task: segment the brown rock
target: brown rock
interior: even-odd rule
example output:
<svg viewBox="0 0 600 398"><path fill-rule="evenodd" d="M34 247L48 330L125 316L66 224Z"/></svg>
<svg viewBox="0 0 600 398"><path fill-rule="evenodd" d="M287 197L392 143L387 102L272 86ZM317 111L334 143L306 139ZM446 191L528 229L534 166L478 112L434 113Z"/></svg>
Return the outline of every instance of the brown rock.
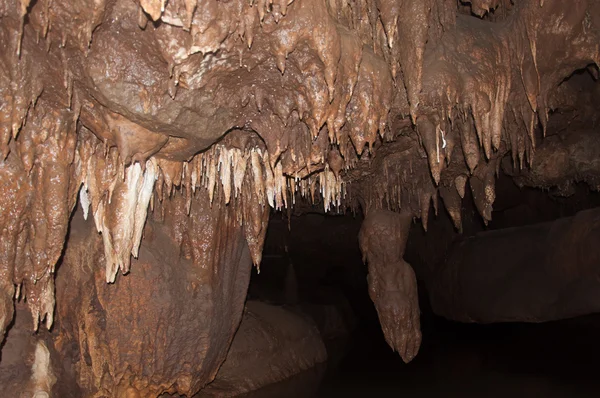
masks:
<svg viewBox="0 0 600 398"><path fill-rule="evenodd" d="M208 198L206 194L194 200L188 230L183 231L191 241L193 254L190 259L182 258L180 244L167 234L167 227L151 220L147 226L145 244L141 247L139 259L133 261L130 275L119 277L115 284L106 284L102 277L102 252L100 239L89 222L85 223L77 212L71 230L72 235L57 279L58 291L57 312L61 319L56 340L57 350L66 356L70 347L78 383L88 396L156 396L164 392L192 395L213 379L223 361L240 320L251 266L251 259L241 226L235 218L235 206L208 208ZM171 222L167 216L165 224Z"/></svg>

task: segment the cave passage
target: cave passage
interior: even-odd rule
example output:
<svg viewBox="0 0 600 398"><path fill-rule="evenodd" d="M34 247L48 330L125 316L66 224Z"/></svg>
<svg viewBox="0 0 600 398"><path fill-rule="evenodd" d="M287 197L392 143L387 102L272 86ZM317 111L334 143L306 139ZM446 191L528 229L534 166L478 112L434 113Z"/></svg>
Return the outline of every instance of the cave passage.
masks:
<svg viewBox="0 0 600 398"><path fill-rule="evenodd" d="M479 394L583 395L596 389L589 369L594 369L596 316L600 311L600 136L600 0L0 0L0 395L21 398L142 398L321 395L385 395L388 387L399 394ZM470 391L467 378L480 384Z"/></svg>
<svg viewBox="0 0 600 398"><path fill-rule="evenodd" d="M584 273L583 284L578 287L565 281L561 284L565 290L555 301L542 297L550 290L555 293L560 287L551 275L557 265L553 262L531 279L545 259L537 253L537 247L550 252L544 241L549 238L543 231L555 229L554 233L568 234L571 229L584 226L600 205L600 196L581 184L574 187L573 195L566 198L551 197L537 189L519 189L506 174L499 179L497 205L492 222L486 227L479 217L464 217L464 234L455 233L450 215L442 213L430 221L427 234L419 223L411 226L405 258L415 269L418 281L422 343L417 356L408 365L390 347L383 333L375 306L368 293L368 267L363 263L357 237L364 221L363 214L326 215L316 209L297 215L274 214L269 223L260 273L252 272L248 299L265 302L307 315L316 323L328 352L327 363L255 392L254 397L338 397L387 396L433 397L437 396L476 397L542 396L547 397L596 397L600 385L596 372L600 365L600 344L597 340L600 324L597 283L586 281L597 274L598 254L590 254L592 273L583 271L585 258L575 256L565 247L570 241L566 235L558 242L554 242L556 253L567 252L559 261L568 269L579 268ZM503 291L504 304L494 306L491 291L487 296L477 289L479 300L470 304L485 309L485 318L470 322L458 315L470 308L468 303L450 298L448 292L459 294L455 286L445 285L443 289L434 283L451 283L455 280L433 278L431 261L452 258L453 252L474 249L464 242L484 242L486 252L496 252L495 256L486 260L480 251L475 253L482 275L492 282L483 289ZM590 251L598 237L577 233L582 249ZM447 308L434 310L430 300L439 300L441 288ZM479 284L474 270L467 270L474 286L465 286L464 295ZM504 267L494 259L503 259L501 252L512 258L514 265ZM519 263L519 252L527 259ZM465 215L475 210L465 207Z"/></svg>
<svg viewBox="0 0 600 398"><path fill-rule="evenodd" d="M572 397L595 397L600 386L597 376L599 347L597 340L600 318L596 315L571 320L540 324L502 324L489 326L456 324L437 318L422 323L423 341L418 357L408 365L404 364L398 356L391 352L380 334L375 329L357 334L349 353L341 362L335 374L325 377L315 394L304 396L324 397L359 397L371 394L383 397L407 396L412 397L515 397L537 396L563 398Z"/></svg>

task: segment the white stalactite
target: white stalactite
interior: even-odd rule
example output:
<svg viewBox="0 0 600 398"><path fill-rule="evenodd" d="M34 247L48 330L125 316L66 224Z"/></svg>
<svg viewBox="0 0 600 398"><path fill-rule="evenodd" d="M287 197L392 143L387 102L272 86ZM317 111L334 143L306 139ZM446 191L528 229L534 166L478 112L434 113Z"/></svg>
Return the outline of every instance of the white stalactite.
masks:
<svg viewBox="0 0 600 398"><path fill-rule="evenodd" d="M119 158L112 159L114 164L108 165L111 161L107 155L103 166L93 157L88 158L82 174L82 185L79 192L80 204L87 220L90 207L98 232L102 233L106 263L106 282L113 283L119 270L125 274L130 270L131 255L137 259L149 206L154 194L155 182L160 179L166 185L159 192L166 188L170 195L173 187L184 187L187 197L188 215L195 189L203 188L208 190L210 202L223 201L217 205L232 205L232 201L240 197L247 172L251 172L253 187L260 207L268 203L270 207L280 210L294 204L296 193L306 197L307 191L313 193L318 183L325 211L341 206L345 193L345 186L341 178L333 173L328 167L304 179L284 174L283 166L279 160L272 166L269 152L256 147L245 150L217 145L208 151L197 156L189 162L180 163L152 158L146 161L144 169L138 161L125 167ZM224 196L215 195L220 189ZM96 167L104 167L101 171ZM288 204L288 194L291 200Z"/></svg>

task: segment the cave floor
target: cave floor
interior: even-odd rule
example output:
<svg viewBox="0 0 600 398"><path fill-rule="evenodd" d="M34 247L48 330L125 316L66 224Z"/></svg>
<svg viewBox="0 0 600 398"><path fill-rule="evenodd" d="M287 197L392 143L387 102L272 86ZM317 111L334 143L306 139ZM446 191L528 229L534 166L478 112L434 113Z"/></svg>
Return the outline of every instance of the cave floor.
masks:
<svg viewBox="0 0 600 398"><path fill-rule="evenodd" d="M361 397L490 397L597 397L600 389L600 343L597 338L600 330L600 314L568 320L539 324L466 325L449 322L439 318L429 318L423 325L424 339L419 355L408 365L404 364L398 355L393 353L385 343L380 331L370 326L358 326L345 356L332 361L339 362L335 369L327 369L321 383L317 386L318 374L322 369L312 369L285 381L255 392L250 396L258 398L282 396L298 398Z"/></svg>
<svg viewBox="0 0 600 398"><path fill-rule="evenodd" d="M396 354L392 354L377 331L360 327L351 348L337 370L327 375L316 396L320 398L333 397L393 396L416 397L532 397L597 397L600 386L598 371L600 367L600 344L597 337L600 330L600 314L563 321L540 324L518 324L472 325L456 324L437 318L430 319L423 327L423 344L418 356L409 365L405 365Z"/></svg>

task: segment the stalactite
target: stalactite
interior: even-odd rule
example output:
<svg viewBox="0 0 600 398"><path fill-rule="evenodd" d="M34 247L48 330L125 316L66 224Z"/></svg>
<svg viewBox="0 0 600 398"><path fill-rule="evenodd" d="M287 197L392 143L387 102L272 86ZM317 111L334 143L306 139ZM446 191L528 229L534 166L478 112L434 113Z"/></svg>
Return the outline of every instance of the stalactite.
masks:
<svg viewBox="0 0 600 398"><path fill-rule="evenodd" d="M403 258L406 243L411 222L411 216L405 213L401 214L381 210L369 209L359 234L359 242L364 261L368 262L369 270L368 280L369 288L369 294L376 307L386 341L394 351L398 352L404 361L408 363L416 356L421 344L421 337L416 277L411 267Z"/></svg>
<svg viewBox="0 0 600 398"><path fill-rule="evenodd" d="M462 218L461 214L462 206L462 197L457 190L453 187L449 187L442 185L439 190L441 196L445 207L453 222L456 229L460 232L462 232Z"/></svg>
<svg viewBox="0 0 600 398"><path fill-rule="evenodd" d="M78 198L86 218L92 218L103 241L107 282L114 282L119 269L127 274L132 256L138 257L149 207L162 218L177 202L177 221L183 223L195 214L196 196L207 194L210 209L243 208L236 216L243 229L253 261L258 267L270 208L280 210L294 205L297 196L336 212L362 199L366 206L391 209L419 217L426 229L432 198L436 214L438 189L457 229L461 228L460 210L468 179L478 212L489 222L495 197L495 180L500 159L509 151L521 169L535 163L537 121L546 134L553 90L572 72L599 60L597 22L588 14L598 1L588 0L572 8L558 1L523 0L511 7L507 1L483 0L464 2L476 16L459 15L455 2L443 0L359 1L282 0L270 1L163 0L70 2L22 0L14 3L0 2L0 204L0 233L3 249L0 258L0 332L3 336L13 316L13 297L26 299L34 318L34 329L43 320L49 328L53 320L55 268L63 249L72 210ZM548 43L555 42L566 50L558 54ZM493 16L491 10L506 9L504 16Z"/></svg>

